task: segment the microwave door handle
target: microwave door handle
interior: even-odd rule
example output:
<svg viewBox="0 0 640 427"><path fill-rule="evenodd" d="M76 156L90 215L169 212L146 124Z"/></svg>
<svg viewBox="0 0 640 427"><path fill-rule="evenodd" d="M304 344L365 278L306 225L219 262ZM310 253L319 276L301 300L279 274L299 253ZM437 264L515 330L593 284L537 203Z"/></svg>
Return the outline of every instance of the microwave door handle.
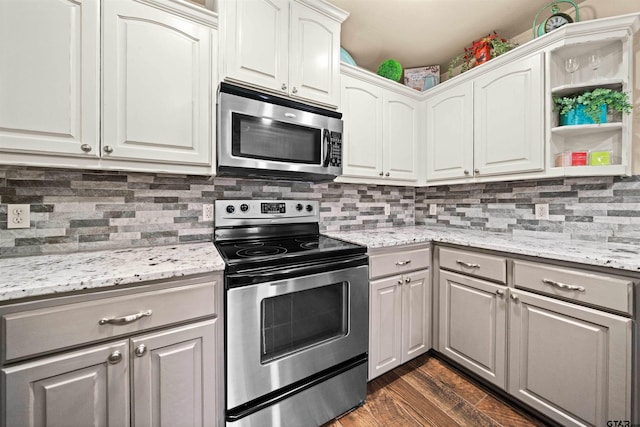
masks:
<svg viewBox="0 0 640 427"><path fill-rule="evenodd" d="M323 167L327 167L329 165L331 154L331 142L330 133L328 129L323 129L323 140L325 151L325 157L323 163Z"/></svg>

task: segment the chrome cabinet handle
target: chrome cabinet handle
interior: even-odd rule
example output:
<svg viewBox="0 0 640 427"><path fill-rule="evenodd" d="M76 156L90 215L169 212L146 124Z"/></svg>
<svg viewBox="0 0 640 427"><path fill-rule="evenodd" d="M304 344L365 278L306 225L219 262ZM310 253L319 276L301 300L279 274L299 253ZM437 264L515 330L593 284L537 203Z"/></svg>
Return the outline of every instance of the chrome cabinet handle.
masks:
<svg viewBox="0 0 640 427"><path fill-rule="evenodd" d="M408 276L405 280L405 284L406 282L407 284L411 282L411 278L409 277Z"/></svg>
<svg viewBox="0 0 640 427"><path fill-rule="evenodd" d="M92 146L88 144L85 143L80 146L81 150L88 153L88 152L92 151Z"/></svg>
<svg viewBox="0 0 640 427"><path fill-rule="evenodd" d="M145 355L147 351L147 348L145 344L141 344L134 350L134 354L138 357L141 357Z"/></svg>
<svg viewBox="0 0 640 427"><path fill-rule="evenodd" d="M411 260L406 260L402 261L398 261L397 260L396 265L401 266L407 265L411 263Z"/></svg>
<svg viewBox="0 0 640 427"><path fill-rule="evenodd" d="M555 281L548 279L544 278L546 279L542 279L543 284L544 283L564 290L581 292L585 292L585 288L581 286L579 286L571 285Z"/></svg>
<svg viewBox="0 0 640 427"><path fill-rule="evenodd" d="M120 317L110 318L104 318L99 321L99 325L111 324L116 325L122 325L130 323L138 320L143 317L152 316L152 310L148 310L142 312L130 315Z"/></svg>
<svg viewBox="0 0 640 427"><path fill-rule="evenodd" d="M114 151L112 146L106 145L105 145L103 149L105 153L108 153L109 154L113 152Z"/></svg>
<svg viewBox="0 0 640 427"><path fill-rule="evenodd" d="M381 170L379 173L379 176L383 176L384 174L383 170L382 172Z"/></svg>
<svg viewBox="0 0 640 427"><path fill-rule="evenodd" d="M516 303L520 302L519 301L519 297L518 296L514 294L510 294L510 298Z"/></svg>
<svg viewBox="0 0 640 427"><path fill-rule="evenodd" d="M284 90L282 91L287 90L287 85L283 83L281 87L281 89Z"/></svg>
<svg viewBox="0 0 640 427"><path fill-rule="evenodd" d="M477 167L475 170L474 168L474 173L478 174L479 172L480 174L480 171Z"/></svg>
<svg viewBox="0 0 640 427"><path fill-rule="evenodd" d="M115 364L119 363L122 359L122 355L121 352L116 350L111 354L107 357L109 358L107 359L109 364Z"/></svg>
<svg viewBox="0 0 640 427"><path fill-rule="evenodd" d="M292 93L296 94L298 91L296 87L293 87L292 92Z"/></svg>
<svg viewBox="0 0 640 427"><path fill-rule="evenodd" d="M398 281L398 284L402 285L403 283L403 281L401 277Z"/></svg>
<svg viewBox="0 0 640 427"><path fill-rule="evenodd" d="M465 168L464 173L465 175L469 175L470 173L470 171L466 169Z"/></svg>
<svg viewBox="0 0 640 427"><path fill-rule="evenodd" d="M390 173L388 172L384 175L388 177L390 176Z"/></svg>
<svg viewBox="0 0 640 427"><path fill-rule="evenodd" d="M498 295L500 297L504 297L504 291L500 289L496 290L496 295Z"/></svg>
<svg viewBox="0 0 640 427"><path fill-rule="evenodd" d="M456 263L464 267L471 268L480 268L480 265L478 264L473 263L468 263L460 260L456 260Z"/></svg>

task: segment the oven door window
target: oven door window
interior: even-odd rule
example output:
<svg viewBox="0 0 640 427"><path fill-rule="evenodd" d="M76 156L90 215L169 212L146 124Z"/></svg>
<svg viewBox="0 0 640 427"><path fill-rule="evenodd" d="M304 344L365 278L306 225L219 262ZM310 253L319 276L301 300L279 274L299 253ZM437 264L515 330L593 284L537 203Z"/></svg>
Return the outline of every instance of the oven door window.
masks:
<svg viewBox="0 0 640 427"><path fill-rule="evenodd" d="M296 352L346 335L348 323L347 319L348 287L347 281L339 283L263 299L261 303L261 351L261 363L265 363Z"/></svg>
<svg viewBox="0 0 640 427"><path fill-rule="evenodd" d="M232 121L232 155L236 157L280 161L290 163L295 163L319 165L321 161L322 133L321 129L307 127L276 121L271 119L249 116L233 112Z"/></svg>

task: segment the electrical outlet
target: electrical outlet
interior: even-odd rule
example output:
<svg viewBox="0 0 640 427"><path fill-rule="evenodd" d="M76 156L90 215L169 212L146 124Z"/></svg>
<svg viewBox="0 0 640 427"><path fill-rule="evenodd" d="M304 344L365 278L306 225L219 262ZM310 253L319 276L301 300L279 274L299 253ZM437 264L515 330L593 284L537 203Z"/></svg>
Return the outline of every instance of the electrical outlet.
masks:
<svg viewBox="0 0 640 427"><path fill-rule="evenodd" d="M535 219L542 220L549 220L549 205L547 204L535 204Z"/></svg>
<svg viewBox="0 0 640 427"><path fill-rule="evenodd" d="M7 229L30 228L30 204L7 204Z"/></svg>
<svg viewBox="0 0 640 427"><path fill-rule="evenodd" d="M390 205L388 204L386 204L384 208L385 215L390 215Z"/></svg>
<svg viewBox="0 0 640 427"><path fill-rule="evenodd" d="M432 215L437 215L437 204L430 204L429 209L429 214Z"/></svg>
<svg viewBox="0 0 640 427"><path fill-rule="evenodd" d="M202 211L203 222L204 221L213 221L214 217L214 208L212 204L203 204Z"/></svg>

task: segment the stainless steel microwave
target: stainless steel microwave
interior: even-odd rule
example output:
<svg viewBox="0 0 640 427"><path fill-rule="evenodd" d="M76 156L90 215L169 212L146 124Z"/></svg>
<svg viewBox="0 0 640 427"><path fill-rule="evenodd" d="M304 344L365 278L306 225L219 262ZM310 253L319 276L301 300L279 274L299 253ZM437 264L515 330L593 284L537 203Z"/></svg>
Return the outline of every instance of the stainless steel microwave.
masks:
<svg viewBox="0 0 640 427"><path fill-rule="evenodd" d="M254 177L276 179L299 180L316 182L329 181L342 174L342 138L343 124L340 113L315 107L221 82L218 98L217 113L217 176Z"/></svg>

